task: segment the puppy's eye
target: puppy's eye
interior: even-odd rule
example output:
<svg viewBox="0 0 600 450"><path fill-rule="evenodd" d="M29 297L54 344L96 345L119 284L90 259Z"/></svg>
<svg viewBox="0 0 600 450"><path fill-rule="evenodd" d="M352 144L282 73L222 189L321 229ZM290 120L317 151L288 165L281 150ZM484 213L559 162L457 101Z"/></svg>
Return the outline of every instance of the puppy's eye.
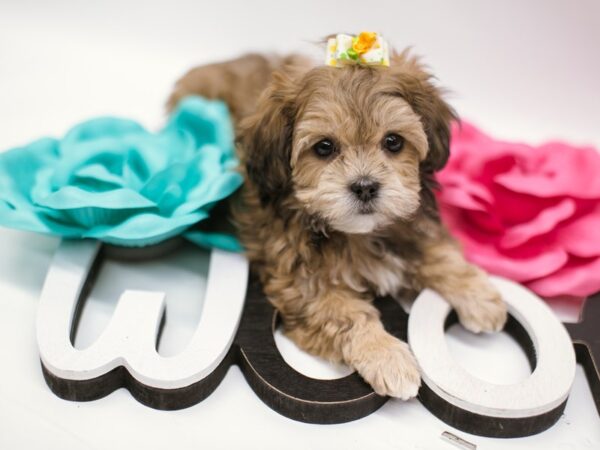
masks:
<svg viewBox="0 0 600 450"><path fill-rule="evenodd" d="M329 139L324 139L314 144L313 149L317 155L324 158L330 156L335 150L335 144Z"/></svg>
<svg viewBox="0 0 600 450"><path fill-rule="evenodd" d="M403 137L397 134L393 133L388 133L384 138L382 144L383 147L390 152L397 153L401 151L404 146L404 142L405 142Z"/></svg>

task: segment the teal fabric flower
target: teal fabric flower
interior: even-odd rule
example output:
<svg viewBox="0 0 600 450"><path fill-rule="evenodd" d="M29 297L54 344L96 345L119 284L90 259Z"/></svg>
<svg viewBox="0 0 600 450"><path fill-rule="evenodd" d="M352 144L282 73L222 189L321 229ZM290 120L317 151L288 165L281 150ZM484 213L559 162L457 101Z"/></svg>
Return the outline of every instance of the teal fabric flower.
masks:
<svg viewBox="0 0 600 450"><path fill-rule="evenodd" d="M89 120L74 127L61 139L43 138L25 146L0 153L0 225L70 238L94 238L109 243L124 246L142 246L151 245L180 234L200 245L238 251L241 247L234 235L189 230L192 226L207 218L212 207L233 193L242 183L242 176L236 171L237 161L234 153L232 124L225 103L190 96L182 102L159 133L150 133L136 122L120 118L106 117Z"/></svg>

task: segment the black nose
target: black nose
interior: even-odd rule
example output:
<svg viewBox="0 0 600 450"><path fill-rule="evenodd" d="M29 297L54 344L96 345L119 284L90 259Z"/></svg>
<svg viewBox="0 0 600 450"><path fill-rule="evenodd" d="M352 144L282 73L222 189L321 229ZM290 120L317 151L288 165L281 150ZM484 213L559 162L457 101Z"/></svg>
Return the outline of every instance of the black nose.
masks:
<svg viewBox="0 0 600 450"><path fill-rule="evenodd" d="M356 181L350 185L350 190L355 194L357 198L363 202L368 202L376 197L381 184L369 178L361 178Z"/></svg>

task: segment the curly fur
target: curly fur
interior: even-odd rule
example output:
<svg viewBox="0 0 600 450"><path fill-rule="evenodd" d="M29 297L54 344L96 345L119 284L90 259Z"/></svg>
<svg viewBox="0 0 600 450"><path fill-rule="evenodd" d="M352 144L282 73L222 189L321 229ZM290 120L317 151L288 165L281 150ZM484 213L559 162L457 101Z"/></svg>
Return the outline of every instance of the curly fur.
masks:
<svg viewBox="0 0 600 450"><path fill-rule="evenodd" d="M391 68L352 66L337 68L312 65L308 59L294 55L285 58L249 55L236 60L193 69L179 81L167 105L172 108L184 95L197 94L226 100L236 121L239 153L246 181L240 196L234 200L233 218L249 257L262 280L267 297L281 313L287 334L302 348L314 354L352 365L379 394L407 399L417 394L420 382L418 367L407 345L386 332L371 301L376 295L396 295L407 290L417 291L427 286L440 292L456 310L463 325L475 332L499 330L506 320L506 307L482 271L466 262L457 246L440 223L435 202L433 173L443 167L449 156L450 122L457 117L423 66L406 52L393 55ZM381 187L376 199L367 212L347 188L355 179L366 176L377 181ZM382 149L382 138L391 131L405 138L404 148L396 155ZM314 144L325 137L334 140L337 149L333 156L324 159L313 152Z"/></svg>

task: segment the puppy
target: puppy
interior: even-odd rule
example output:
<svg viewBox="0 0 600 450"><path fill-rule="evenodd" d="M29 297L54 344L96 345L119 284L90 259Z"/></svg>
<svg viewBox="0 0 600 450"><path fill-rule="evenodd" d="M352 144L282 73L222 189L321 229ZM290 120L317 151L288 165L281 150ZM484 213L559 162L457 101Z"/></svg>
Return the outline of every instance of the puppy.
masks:
<svg viewBox="0 0 600 450"><path fill-rule="evenodd" d="M501 330L507 317L506 306L482 270L466 262L459 248L441 224L432 190L435 186L433 173L443 167L449 156L449 124L457 117L419 61L406 52L393 54L390 67L350 66L339 67L319 66L296 54L285 58L248 55L232 61L196 68L179 80L167 104L172 109L182 97L193 94L226 101L236 123L239 155L246 179L239 198L234 201L233 217L248 255L263 284L266 295L282 315L287 335L301 348L313 354L350 365L380 394L407 399L417 395L420 379L418 367L408 345L386 332L372 303L373 297L431 288L440 293L456 311L462 326L476 333Z"/></svg>

